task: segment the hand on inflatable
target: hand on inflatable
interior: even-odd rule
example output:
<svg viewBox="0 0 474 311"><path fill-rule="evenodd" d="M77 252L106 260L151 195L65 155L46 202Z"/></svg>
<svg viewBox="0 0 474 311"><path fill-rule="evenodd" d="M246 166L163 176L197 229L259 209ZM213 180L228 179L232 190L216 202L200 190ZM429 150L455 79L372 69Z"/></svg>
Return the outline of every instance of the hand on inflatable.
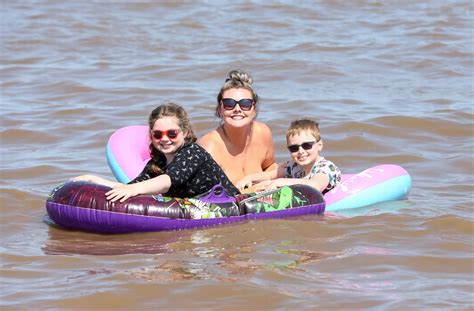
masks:
<svg viewBox="0 0 474 311"><path fill-rule="evenodd" d="M271 180L273 181L269 181L267 185L265 185L265 189L268 190L273 190L278 188L281 187L277 181L279 180Z"/></svg>
<svg viewBox="0 0 474 311"><path fill-rule="evenodd" d="M277 187L277 186L274 180L270 180L266 181L263 181L257 184L252 187L255 191L260 191L276 189Z"/></svg>
<svg viewBox="0 0 474 311"><path fill-rule="evenodd" d="M126 201L129 198L140 194L137 188L137 184L120 184L113 187L113 189L105 193L107 200L109 200L112 202L119 200L122 202Z"/></svg>
<svg viewBox="0 0 474 311"><path fill-rule="evenodd" d="M244 178L240 180L236 183L236 187L240 190L242 190L246 188L248 188L252 186L252 180L246 177L244 177Z"/></svg>

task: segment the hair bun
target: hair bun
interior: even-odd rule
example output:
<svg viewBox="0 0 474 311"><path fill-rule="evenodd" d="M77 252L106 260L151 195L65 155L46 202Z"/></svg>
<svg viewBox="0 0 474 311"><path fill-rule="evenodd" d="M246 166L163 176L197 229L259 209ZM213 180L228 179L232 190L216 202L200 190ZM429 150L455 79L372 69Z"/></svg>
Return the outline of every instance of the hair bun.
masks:
<svg viewBox="0 0 474 311"><path fill-rule="evenodd" d="M232 80L239 81L243 83L249 84L251 85L253 81L250 75L242 71L238 70L233 70L229 72L229 77L226 81Z"/></svg>

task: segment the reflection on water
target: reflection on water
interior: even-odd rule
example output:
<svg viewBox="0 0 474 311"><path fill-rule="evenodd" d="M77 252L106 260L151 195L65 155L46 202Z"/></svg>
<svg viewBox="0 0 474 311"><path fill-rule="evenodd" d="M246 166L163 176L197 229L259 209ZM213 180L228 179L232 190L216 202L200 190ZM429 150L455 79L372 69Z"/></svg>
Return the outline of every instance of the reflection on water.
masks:
<svg viewBox="0 0 474 311"><path fill-rule="evenodd" d="M255 251L253 242L235 244L234 247L223 247L218 241L224 237L213 235L210 231L202 230L189 231L187 236L181 240L175 251L185 251L187 257L192 258L192 260L188 259L172 258L165 259L160 256L154 257L155 266L132 272L133 275L150 281L158 281L162 282L169 281L200 280L209 279L223 281L235 281L247 278L254 272L265 267L262 265L258 265L252 262L250 258Z"/></svg>
<svg viewBox="0 0 474 311"><path fill-rule="evenodd" d="M234 243L234 247L224 248L215 247L216 244L221 245L218 241L219 237L214 237L206 231L193 231L189 237L189 243L186 247L186 252L193 260L165 260L160 256L153 258L157 265L132 272L133 275L149 281L158 281L162 282L171 281L197 280L208 279L220 281L233 282L251 278L256 273L264 271L279 270L286 274L296 270L300 272L305 272L305 264L312 263L322 260L344 256L347 252L314 252L306 250L288 249L283 248L294 246L295 242L288 241L272 251L271 260L267 258L257 259L254 256L259 244L254 241ZM182 248L185 241L180 240Z"/></svg>
<svg viewBox="0 0 474 311"><path fill-rule="evenodd" d="M158 233L146 234L110 235L105 235L93 234L76 231L71 231L60 228L50 227L48 230L48 239L42 247L42 251L48 255L65 255L69 254L88 255L113 255L136 254L154 254L169 253L173 251L171 245L181 239L181 234L162 234Z"/></svg>
<svg viewBox="0 0 474 311"><path fill-rule="evenodd" d="M299 270L303 272L306 271L303 264L314 262L325 259L338 257L343 256L347 252L313 252L305 250L283 249L279 249L274 251L282 254L291 255L298 258L284 263L270 263L271 267L282 269L295 269Z"/></svg>

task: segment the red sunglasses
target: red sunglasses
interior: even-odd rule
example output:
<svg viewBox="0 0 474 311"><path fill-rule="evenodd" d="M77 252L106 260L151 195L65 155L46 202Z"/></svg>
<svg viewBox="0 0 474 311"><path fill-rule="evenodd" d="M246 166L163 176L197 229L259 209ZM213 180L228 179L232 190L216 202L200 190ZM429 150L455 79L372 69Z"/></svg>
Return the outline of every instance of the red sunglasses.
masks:
<svg viewBox="0 0 474 311"><path fill-rule="evenodd" d="M170 139L174 139L178 136L181 129L177 128L179 129L170 129L162 131L160 130L156 130L152 131L153 137L156 139L162 139L165 135Z"/></svg>

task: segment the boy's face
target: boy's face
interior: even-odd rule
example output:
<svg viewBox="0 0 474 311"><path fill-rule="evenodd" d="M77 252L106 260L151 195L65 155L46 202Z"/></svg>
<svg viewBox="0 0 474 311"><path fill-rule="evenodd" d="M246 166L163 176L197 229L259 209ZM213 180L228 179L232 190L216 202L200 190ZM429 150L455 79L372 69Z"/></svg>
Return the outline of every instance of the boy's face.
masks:
<svg viewBox="0 0 474 311"><path fill-rule="evenodd" d="M322 150L322 141L317 142L317 138L307 131L303 131L298 134L288 137L287 141L287 145L292 158L296 163L302 166L312 165L318 160L320 151Z"/></svg>

